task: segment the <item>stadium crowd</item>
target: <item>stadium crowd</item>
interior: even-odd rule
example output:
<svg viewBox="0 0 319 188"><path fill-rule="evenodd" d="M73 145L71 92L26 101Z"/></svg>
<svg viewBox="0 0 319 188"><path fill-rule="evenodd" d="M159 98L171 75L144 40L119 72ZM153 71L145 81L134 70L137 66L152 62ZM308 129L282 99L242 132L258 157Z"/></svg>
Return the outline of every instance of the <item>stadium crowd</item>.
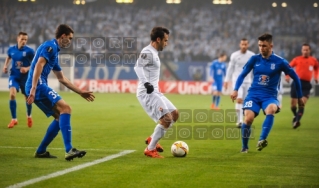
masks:
<svg viewBox="0 0 319 188"><path fill-rule="evenodd" d="M266 32L273 34L275 43L274 51L278 54L290 60L294 56L299 55L302 43L309 42L313 50L313 55L319 57L319 12L315 9L292 7L282 8L262 7L256 8L227 6L193 7L173 6L167 5L159 6L154 6L150 8L131 5L125 5L99 6L87 4L86 6L58 6L40 5L26 6L22 4L18 4L13 6L0 6L0 53L5 53L3 49L10 44L15 43L17 33L21 30L27 32L29 36L29 44L33 42L37 46L45 40L54 38L54 31L56 26L61 23L66 23L73 27L76 33L75 37L79 36L126 37L124 36L137 37L139 42L137 48L140 49L149 42L149 29L156 25L161 25L165 26L171 30L171 37L169 41L169 45L166 50L167 57L175 61L210 61L223 51L229 56L234 51L238 49L238 43L241 38L245 37L249 39L252 51L257 52L257 37Z"/></svg>

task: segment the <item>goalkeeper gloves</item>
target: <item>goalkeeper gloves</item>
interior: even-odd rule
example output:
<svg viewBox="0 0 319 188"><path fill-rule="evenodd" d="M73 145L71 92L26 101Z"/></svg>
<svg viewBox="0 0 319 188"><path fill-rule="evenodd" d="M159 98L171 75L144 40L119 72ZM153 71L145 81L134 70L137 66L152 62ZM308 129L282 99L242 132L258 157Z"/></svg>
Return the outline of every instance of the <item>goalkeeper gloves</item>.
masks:
<svg viewBox="0 0 319 188"><path fill-rule="evenodd" d="M153 85L148 82L144 83L144 86L147 90L147 94L151 94L154 90L154 89Z"/></svg>

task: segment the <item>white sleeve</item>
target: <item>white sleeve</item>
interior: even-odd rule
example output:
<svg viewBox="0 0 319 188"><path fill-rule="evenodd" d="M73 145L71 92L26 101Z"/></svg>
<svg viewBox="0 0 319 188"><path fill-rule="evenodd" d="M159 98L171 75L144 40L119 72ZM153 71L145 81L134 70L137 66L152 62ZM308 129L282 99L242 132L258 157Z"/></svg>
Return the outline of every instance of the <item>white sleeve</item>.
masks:
<svg viewBox="0 0 319 188"><path fill-rule="evenodd" d="M235 68L234 55L232 54L230 58L230 60L226 73L225 80L223 81L228 82L232 79L231 78L232 74L233 76L234 68Z"/></svg>
<svg viewBox="0 0 319 188"><path fill-rule="evenodd" d="M151 52L147 53L144 52L143 54L142 52L137 60L136 64L134 68L135 72L138 77L140 82L144 83L148 82L148 81L144 73L144 67L149 66L147 65L151 65L152 61L152 56Z"/></svg>

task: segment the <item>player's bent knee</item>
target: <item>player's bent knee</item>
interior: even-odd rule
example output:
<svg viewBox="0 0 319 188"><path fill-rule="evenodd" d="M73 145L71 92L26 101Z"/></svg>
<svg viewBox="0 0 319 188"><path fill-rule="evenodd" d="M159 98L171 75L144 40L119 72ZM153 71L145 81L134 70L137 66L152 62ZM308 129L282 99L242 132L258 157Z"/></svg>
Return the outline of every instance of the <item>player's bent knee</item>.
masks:
<svg viewBox="0 0 319 188"><path fill-rule="evenodd" d="M173 118L171 114L172 113L168 113L164 115L160 120L160 124L164 126L166 129L169 128L173 120Z"/></svg>
<svg viewBox="0 0 319 188"><path fill-rule="evenodd" d="M173 121L176 122L177 121L179 117L179 113L177 109L175 110L171 113L172 115Z"/></svg>
<svg viewBox="0 0 319 188"><path fill-rule="evenodd" d="M265 111L266 115L273 114L275 114L277 112L278 108L279 107L275 104L272 104L268 105Z"/></svg>

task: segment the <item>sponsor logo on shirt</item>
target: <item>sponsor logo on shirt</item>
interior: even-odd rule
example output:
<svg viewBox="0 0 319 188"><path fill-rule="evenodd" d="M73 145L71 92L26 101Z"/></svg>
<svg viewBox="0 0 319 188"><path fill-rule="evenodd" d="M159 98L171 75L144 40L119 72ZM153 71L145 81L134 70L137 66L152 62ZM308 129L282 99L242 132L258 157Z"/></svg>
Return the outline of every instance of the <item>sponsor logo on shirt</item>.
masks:
<svg viewBox="0 0 319 188"><path fill-rule="evenodd" d="M269 81L269 76L265 75L260 75L259 78L258 82L259 80L258 84L260 85L264 85L264 86L268 85Z"/></svg>

